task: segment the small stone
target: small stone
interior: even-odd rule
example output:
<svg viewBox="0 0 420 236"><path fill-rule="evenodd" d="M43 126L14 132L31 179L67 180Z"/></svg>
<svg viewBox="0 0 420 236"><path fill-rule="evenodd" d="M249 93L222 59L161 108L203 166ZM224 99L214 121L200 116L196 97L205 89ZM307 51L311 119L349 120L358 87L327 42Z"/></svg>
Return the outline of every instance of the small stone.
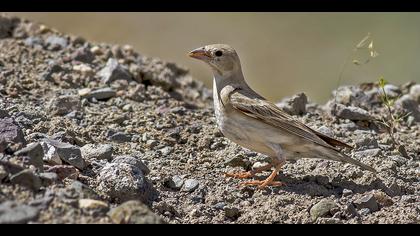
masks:
<svg viewBox="0 0 420 236"><path fill-rule="evenodd" d="M146 142L146 146L147 146L151 149L152 149L158 145L159 143L158 141L154 140L147 140Z"/></svg>
<svg viewBox="0 0 420 236"><path fill-rule="evenodd" d="M218 210L221 210L225 208L226 204L225 202L220 202L216 203L213 207Z"/></svg>
<svg viewBox="0 0 420 236"><path fill-rule="evenodd" d="M25 39L24 42L25 45L30 47L34 47L38 45L42 45L43 44L43 40L41 38L37 37L29 37Z"/></svg>
<svg viewBox="0 0 420 236"><path fill-rule="evenodd" d="M343 189L342 196L345 197L349 196L353 194L353 191L349 189Z"/></svg>
<svg viewBox="0 0 420 236"><path fill-rule="evenodd" d="M99 200L91 199L80 199L79 198L78 203L79 208L86 210L93 210L103 212L105 212L109 210L108 204L105 202Z"/></svg>
<svg viewBox="0 0 420 236"><path fill-rule="evenodd" d="M356 140L356 147L360 149L360 148L367 149L372 149L379 148L379 145L376 139L372 138L370 138L365 136L360 139Z"/></svg>
<svg viewBox="0 0 420 236"><path fill-rule="evenodd" d="M84 96L84 98L94 98L99 101L100 100L106 100L116 96L116 92L114 89L107 87L105 88L97 89L90 92L88 95Z"/></svg>
<svg viewBox="0 0 420 236"><path fill-rule="evenodd" d="M28 169L24 170L11 176L10 179L11 183L21 185L35 191L39 190L39 189L41 186L41 179L31 170Z"/></svg>
<svg viewBox="0 0 420 236"><path fill-rule="evenodd" d="M78 90L78 94L79 96L84 98L88 96L92 90L89 88L85 88Z"/></svg>
<svg viewBox="0 0 420 236"><path fill-rule="evenodd" d="M100 47L97 46L93 46L90 51L94 54L97 55L102 55L103 53L103 52Z"/></svg>
<svg viewBox="0 0 420 236"><path fill-rule="evenodd" d="M6 38L11 36L11 34L13 31L14 24L12 19L10 17L0 16L0 39Z"/></svg>
<svg viewBox="0 0 420 236"><path fill-rule="evenodd" d="M392 196L397 196L401 194L401 188L398 184L397 181L393 181L388 187L388 193Z"/></svg>
<svg viewBox="0 0 420 236"><path fill-rule="evenodd" d="M330 137L334 137L334 132L328 127L324 125L320 127L316 130L319 132Z"/></svg>
<svg viewBox="0 0 420 236"><path fill-rule="evenodd" d="M328 215L331 215L332 217L331 211L336 208L338 208L338 206L334 201L327 199L322 199L322 200L313 206L310 210L311 219L314 221L320 217L324 217Z"/></svg>
<svg viewBox="0 0 420 236"><path fill-rule="evenodd" d="M193 179L188 179L184 181L184 185L183 186L182 191L187 192L192 192L198 188L199 186L199 182L197 180Z"/></svg>
<svg viewBox="0 0 420 236"><path fill-rule="evenodd" d="M66 48L68 44L68 42L66 38L55 36L49 36L46 40L45 42L48 47L48 49L53 50L60 50Z"/></svg>
<svg viewBox="0 0 420 236"><path fill-rule="evenodd" d="M98 194L95 191L85 184L82 183L78 181L74 181L66 188L67 196L76 199L92 199L99 200L100 198Z"/></svg>
<svg viewBox="0 0 420 236"><path fill-rule="evenodd" d="M65 143L54 140L46 140L44 141L48 144L46 148L51 148L51 147L55 148L51 151L52 150L44 150L48 155L45 156L58 156L62 161L71 165L81 170L82 170L88 165L82 157L81 151L79 147L72 145L68 143ZM53 152L53 154L49 154L49 152Z"/></svg>
<svg viewBox="0 0 420 236"><path fill-rule="evenodd" d="M355 207L352 203L350 203L346 206L345 211L345 213L350 216L353 217L357 215L358 215L358 213Z"/></svg>
<svg viewBox="0 0 420 236"><path fill-rule="evenodd" d="M147 201L155 197L153 193L152 186L148 182L142 170L134 165L123 163L107 163L102 169L99 174L97 178L98 184L97 190L102 193L120 202L123 202L128 200L139 199L143 201Z"/></svg>
<svg viewBox="0 0 420 236"><path fill-rule="evenodd" d="M95 58L95 56L88 48L84 47L75 51L71 56L72 59L76 61L79 61L85 63L92 63Z"/></svg>
<svg viewBox="0 0 420 236"><path fill-rule="evenodd" d="M10 116L6 110L0 109L0 119L6 118L10 117Z"/></svg>
<svg viewBox="0 0 420 236"><path fill-rule="evenodd" d="M374 193L374 196L376 200L381 207L388 207L392 205L393 205L394 202L393 201L387 194L381 191L378 191Z"/></svg>
<svg viewBox="0 0 420 236"><path fill-rule="evenodd" d="M11 201L6 201L0 204L0 224L24 224L37 219L40 211L38 208L21 204L17 202Z"/></svg>
<svg viewBox="0 0 420 236"><path fill-rule="evenodd" d="M83 64L73 65L73 70L76 71L85 76L92 76L94 75L94 71L93 70L89 65ZM79 94L81 97L82 95L80 95L80 92L79 93Z"/></svg>
<svg viewBox="0 0 420 236"><path fill-rule="evenodd" d="M356 208L360 210L364 208L368 208L371 212L375 212L375 211L379 210L379 208L376 200L374 196L375 195L369 194L367 195L365 195L362 197L353 201L353 203L356 207Z"/></svg>
<svg viewBox="0 0 420 236"><path fill-rule="evenodd" d="M44 154L43 161L44 161L49 164L56 165L61 165L62 163L62 161L59 156L55 147L46 142L41 142L41 144L43 148Z"/></svg>
<svg viewBox="0 0 420 236"><path fill-rule="evenodd" d="M168 146L166 146L164 147L160 149L159 148L159 152L160 152L162 156L167 156L173 152L173 148Z"/></svg>
<svg viewBox="0 0 420 236"><path fill-rule="evenodd" d="M8 144L17 144L20 146L22 146L26 144L26 139L25 141L24 135L20 127L14 122L12 118L2 118L4 119L0 119L0 153L4 151L7 147Z"/></svg>
<svg viewBox="0 0 420 236"><path fill-rule="evenodd" d="M393 98L394 98L398 97L401 93L401 91L398 86L397 86L390 84L386 84L384 87L384 89L388 97Z"/></svg>
<svg viewBox="0 0 420 236"><path fill-rule="evenodd" d="M343 119L347 119L355 121L368 121L373 119L371 115L365 110L361 108L357 107L349 106L345 106L341 104L336 104L336 116Z"/></svg>
<svg viewBox="0 0 420 236"><path fill-rule="evenodd" d="M410 89L410 92L409 93L412 98L420 104L420 84L415 84L417 85L413 85Z"/></svg>
<svg viewBox="0 0 420 236"><path fill-rule="evenodd" d="M93 159L102 160L106 160L110 161L112 159L113 149L112 145L108 144L86 144L81 149L80 148L82 157L86 160Z"/></svg>
<svg viewBox="0 0 420 236"><path fill-rule="evenodd" d="M108 215L111 219L113 223L118 224L161 224L165 223L162 218L161 218L154 213L143 203L139 201L133 201L128 201L122 204L115 208L111 209L108 213Z"/></svg>
<svg viewBox="0 0 420 236"><path fill-rule="evenodd" d="M41 180L43 186L48 186L56 182L58 179L59 178L57 174L53 172L43 172L45 173L40 173L39 176Z"/></svg>
<svg viewBox="0 0 420 236"><path fill-rule="evenodd" d="M122 110L126 112L132 112L133 110L133 108L131 104L127 104L123 106Z"/></svg>
<svg viewBox="0 0 420 236"><path fill-rule="evenodd" d="M3 166L4 165L0 165L0 182L8 176L8 172L6 170Z"/></svg>
<svg viewBox="0 0 420 236"><path fill-rule="evenodd" d="M170 188L174 190L180 190L182 187L184 183L184 179L179 176L176 175L165 181L165 185Z"/></svg>
<svg viewBox="0 0 420 236"><path fill-rule="evenodd" d="M225 217L233 219L237 219L240 215L240 212L238 208L234 207L224 207L224 211Z"/></svg>
<svg viewBox="0 0 420 236"><path fill-rule="evenodd" d="M120 65L116 59L110 58L107 63L105 67L99 72L99 76L101 77L101 82L107 84L109 84L117 80L122 80L131 81L132 77L128 70L121 65Z"/></svg>
<svg viewBox="0 0 420 236"><path fill-rule="evenodd" d="M237 167L241 167L245 169L249 169L251 165L251 162L247 159L241 155L237 155L237 156L231 158L224 162L225 166Z"/></svg>
<svg viewBox="0 0 420 236"><path fill-rule="evenodd" d="M295 95L291 98L285 100L277 104L277 106L278 106L291 115L302 115L306 113L306 105L308 101L307 97L304 93L300 93L296 95Z"/></svg>
<svg viewBox="0 0 420 236"><path fill-rule="evenodd" d="M80 96L70 95L64 95L52 99L49 104L48 107L52 115L57 115L62 116L67 114L73 111L79 111L81 108Z"/></svg>
<svg viewBox="0 0 420 236"><path fill-rule="evenodd" d="M371 210L368 208L363 208L359 210L359 214L363 216L365 216L371 213Z"/></svg>
<svg viewBox="0 0 420 236"><path fill-rule="evenodd" d="M14 153L14 155L19 156L25 156L29 158L29 163L27 164L30 164L34 166L40 170L43 171L43 164L44 152L41 144L39 143L34 143L30 144L26 147Z"/></svg>
<svg viewBox="0 0 420 236"><path fill-rule="evenodd" d="M110 141L115 141L113 142L121 143L130 142L131 140L131 136L122 132L118 132L110 136Z"/></svg>
<svg viewBox="0 0 420 236"><path fill-rule="evenodd" d="M78 176L79 172L76 167L65 165L57 165L47 168L46 171L49 172L56 173L58 177L60 180L64 180L66 178L72 179L76 179Z"/></svg>
<svg viewBox="0 0 420 236"><path fill-rule="evenodd" d="M412 98L410 95L406 94L399 98L395 103L396 106L402 109L407 113L414 117L416 122L420 122L420 106L418 102L413 99Z"/></svg>

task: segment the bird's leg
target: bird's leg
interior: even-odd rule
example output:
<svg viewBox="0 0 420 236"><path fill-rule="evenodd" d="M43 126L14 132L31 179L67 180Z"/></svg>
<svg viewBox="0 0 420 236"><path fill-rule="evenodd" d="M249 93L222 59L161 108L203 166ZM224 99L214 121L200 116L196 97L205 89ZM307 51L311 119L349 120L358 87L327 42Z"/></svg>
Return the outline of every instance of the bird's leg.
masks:
<svg viewBox="0 0 420 236"><path fill-rule="evenodd" d="M268 177L264 180L257 180L244 182L239 185L244 186L258 186L258 188L262 189L268 186L273 186L277 187L282 186L285 184L279 181L274 181L275 177L277 176L278 172L284 164L284 162L281 163L280 163L275 166L275 170L271 173L269 177Z"/></svg>
<svg viewBox="0 0 420 236"><path fill-rule="evenodd" d="M259 181L260 180L250 181L244 182L239 185L244 186L258 186L259 189L262 189L268 186L282 186L285 184L279 181L274 181L275 177L277 176L278 172L285 163L286 160L283 156L283 152L279 144L274 144L270 146L276 153L276 157L273 157L273 163L275 167L275 169L265 180Z"/></svg>
<svg viewBox="0 0 420 236"><path fill-rule="evenodd" d="M249 178L253 177L258 173L271 169L273 165L271 164L267 164L267 165L253 169L253 170L245 172L233 173L225 173L225 176L228 177L243 179L244 178Z"/></svg>

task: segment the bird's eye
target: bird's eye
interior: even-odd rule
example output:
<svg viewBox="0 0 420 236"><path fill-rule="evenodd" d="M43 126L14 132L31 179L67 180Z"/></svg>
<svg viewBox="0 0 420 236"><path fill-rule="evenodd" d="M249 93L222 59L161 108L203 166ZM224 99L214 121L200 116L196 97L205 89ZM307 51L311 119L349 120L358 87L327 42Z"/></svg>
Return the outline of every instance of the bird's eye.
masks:
<svg viewBox="0 0 420 236"><path fill-rule="evenodd" d="M219 57L223 55L223 52L219 50L215 52L215 54L218 58Z"/></svg>

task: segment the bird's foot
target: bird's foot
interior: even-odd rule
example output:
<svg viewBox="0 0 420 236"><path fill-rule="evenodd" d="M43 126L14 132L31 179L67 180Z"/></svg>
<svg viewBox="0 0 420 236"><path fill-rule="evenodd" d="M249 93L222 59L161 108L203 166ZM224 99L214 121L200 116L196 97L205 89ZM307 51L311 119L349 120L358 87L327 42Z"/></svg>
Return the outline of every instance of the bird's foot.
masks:
<svg viewBox="0 0 420 236"><path fill-rule="evenodd" d="M255 174L250 172L249 170L248 172L244 172L232 173L225 173L225 176L228 177L236 178L241 179L249 178L254 177Z"/></svg>
<svg viewBox="0 0 420 236"><path fill-rule="evenodd" d="M262 180L263 181L257 180L253 180L255 181L249 181L241 183L240 182L240 186L257 186L257 188L262 189L263 189L269 186L275 187L279 187L287 185L286 184L282 182L278 181Z"/></svg>

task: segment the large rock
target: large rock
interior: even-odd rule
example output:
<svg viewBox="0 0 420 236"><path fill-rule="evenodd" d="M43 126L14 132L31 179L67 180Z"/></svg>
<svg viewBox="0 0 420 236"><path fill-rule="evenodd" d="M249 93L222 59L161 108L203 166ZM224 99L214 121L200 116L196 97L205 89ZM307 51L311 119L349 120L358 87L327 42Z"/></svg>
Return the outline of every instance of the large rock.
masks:
<svg viewBox="0 0 420 236"><path fill-rule="evenodd" d="M25 141L24 135L20 127L14 122L12 118L2 118L4 119L0 119L0 152L3 152L7 147L7 145L12 144L16 144L20 146L25 145L26 143L26 139Z"/></svg>
<svg viewBox="0 0 420 236"><path fill-rule="evenodd" d="M59 157L62 161L71 165L81 170L82 170L88 165L82 157L81 151L79 147L72 145L68 143L65 143L54 140L45 140L46 145L43 146L48 150L44 150L45 156L54 158ZM50 161L54 159L49 160Z"/></svg>
<svg viewBox="0 0 420 236"><path fill-rule="evenodd" d="M155 198L155 193L153 187L147 180L143 171L138 167L134 165L122 162L118 162L110 163L106 164L100 172L97 178L98 184L97 190L102 193L120 202L126 201L128 200L139 199L143 201L148 201Z"/></svg>
<svg viewBox="0 0 420 236"><path fill-rule="evenodd" d="M143 203L139 201L133 201L128 201L109 211L108 215L115 224L161 224L165 223L162 218L161 218L154 213Z"/></svg>
<svg viewBox="0 0 420 236"><path fill-rule="evenodd" d="M106 66L100 71L99 70L98 75L101 77L101 81L104 83L109 84L117 80L125 80L129 81L133 80L131 75L127 69L121 65L120 65L116 59L110 58L107 62Z"/></svg>
<svg viewBox="0 0 420 236"><path fill-rule="evenodd" d="M413 116L416 122L420 122L420 104L411 97L412 96L405 94L407 95L404 95L395 102L396 106L397 106L405 111L405 112L410 114L410 116Z"/></svg>
<svg viewBox="0 0 420 236"><path fill-rule="evenodd" d="M24 224L37 219L40 210L38 208L25 205L12 201L6 201L0 204L0 224Z"/></svg>
<svg viewBox="0 0 420 236"><path fill-rule="evenodd" d="M410 89L410 96L416 101L420 104L420 84L415 84L417 85L413 85Z"/></svg>

